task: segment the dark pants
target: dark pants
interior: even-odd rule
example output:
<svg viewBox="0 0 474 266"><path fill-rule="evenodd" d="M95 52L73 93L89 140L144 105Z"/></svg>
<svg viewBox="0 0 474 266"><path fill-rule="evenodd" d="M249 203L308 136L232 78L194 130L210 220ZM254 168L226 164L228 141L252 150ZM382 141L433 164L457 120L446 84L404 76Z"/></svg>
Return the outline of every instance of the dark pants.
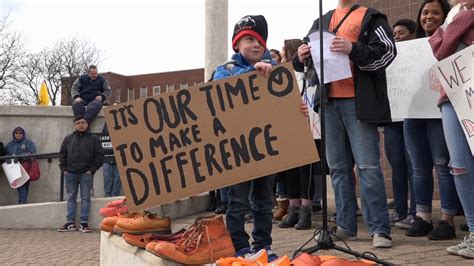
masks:
<svg viewBox="0 0 474 266"><path fill-rule="evenodd" d="M311 165L305 165L285 171L286 179L286 185L288 193L288 197L291 199L305 199L312 200L314 193L314 188L312 182L312 178L310 174L310 169Z"/></svg>
<svg viewBox="0 0 474 266"><path fill-rule="evenodd" d="M271 175L253 180L230 186L228 195L229 199L226 216L227 228L230 233L234 246L237 251L250 247L249 240L249 236L245 230L245 212L250 209L253 215L254 223L254 227L252 233L253 240L252 245L254 250L259 250L263 248L270 248L272 241L271 233L272 231L272 221L273 217L272 210L273 206L272 191L274 180L274 175ZM252 203L249 202L249 196Z"/></svg>
<svg viewBox="0 0 474 266"><path fill-rule="evenodd" d="M386 155L392 169L392 181L395 209L400 218L408 215L416 215L416 205L415 196L413 188L413 173L410 160L405 143L403 129L403 122L395 122L384 127L384 144ZM408 193L410 193L410 206L408 209Z"/></svg>
<svg viewBox="0 0 474 266"><path fill-rule="evenodd" d="M27 181L25 184L18 188L17 187L18 197L18 204L27 204L28 200L27 201L29 188L30 181Z"/></svg>
<svg viewBox="0 0 474 266"><path fill-rule="evenodd" d="M89 125L94 119L100 111L102 109L103 105L102 101L97 101L95 100L88 102L84 101L78 102L74 102L72 106L74 115L74 117L83 117L88 121Z"/></svg>

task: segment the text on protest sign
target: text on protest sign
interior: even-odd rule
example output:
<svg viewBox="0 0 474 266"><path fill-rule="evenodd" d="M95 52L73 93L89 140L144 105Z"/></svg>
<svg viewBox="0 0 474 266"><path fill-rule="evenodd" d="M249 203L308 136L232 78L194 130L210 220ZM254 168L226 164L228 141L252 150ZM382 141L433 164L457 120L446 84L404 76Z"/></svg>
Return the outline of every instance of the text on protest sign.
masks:
<svg viewBox="0 0 474 266"><path fill-rule="evenodd" d="M440 82L434 77L437 75L430 75L431 68L437 61L433 54L427 38L413 40L396 43L397 49L397 57L387 69L387 79L388 93L393 121L400 121L407 118L419 119L424 118L426 119L441 118L441 115L436 105L439 97L439 88L437 89L435 84Z"/></svg>
<svg viewBox="0 0 474 266"><path fill-rule="evenodd" d="M436 73L455 110L469 144L471 151L474 157L474 101L473 72L474 45L469 46L471 47L466 48L455 54L441 61L435 65Z"/></svg>
<svg viewBox="0 0 474 266"><path fill-rule="evenodd" d="M301 100L293 69L287 64L276 66L268 78L253 72L243 75L199 85L169 93L107 107L104 112L110 135L113 141L116 159L128 205L131 210L140 210L218 188L238 183L317 161L318 157L307 120L299 108Z"/></svg>

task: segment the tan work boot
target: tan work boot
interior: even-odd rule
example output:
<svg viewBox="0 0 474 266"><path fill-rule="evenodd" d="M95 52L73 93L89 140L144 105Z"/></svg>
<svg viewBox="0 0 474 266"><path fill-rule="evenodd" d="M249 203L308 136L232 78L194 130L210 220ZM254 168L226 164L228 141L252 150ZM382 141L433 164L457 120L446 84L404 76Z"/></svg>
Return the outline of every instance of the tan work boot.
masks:
<svg viewBox="0 0 474 266"><path fill-rule="evenodd" d="M113 233L113 229L118 220L123 219L131 219L141 214L136 213L133 213L125 212L126 213L121 213L115 216L104 218L100 225L100 229L103 231L109 232Z"/></svg>
<svg viewBox="0 0 474 266"><path fill-rule="evenodd" d="M126 233L134 235L139 235L148 233L157 234L171 234L171 221L169 217L162 218L145 211L142 215L139 216L132 219L119 219L115 225L113 231L118 234Z"/></svg>
<svg viewBox="0 0 474 266"><path fill-rule="evenodd" d="M227 230L223 220L223 216L219 215L214 218L203 219L196 221L181 238L177 243L159 242L156 245L153 253L158 256L163 258L183 264L202 264L211 263L220 258L235 256L235 250L229 233Z"/></svg>
<svg viewBox="0 0 474 266"><path fill-rule="evenodd" d="M277 221L282 221L283 217L287 214L287 209L289 205L289 199L281 199L283 200L277 199L277 201L278 209L274 212L273 217L274 220Z"/></svg>

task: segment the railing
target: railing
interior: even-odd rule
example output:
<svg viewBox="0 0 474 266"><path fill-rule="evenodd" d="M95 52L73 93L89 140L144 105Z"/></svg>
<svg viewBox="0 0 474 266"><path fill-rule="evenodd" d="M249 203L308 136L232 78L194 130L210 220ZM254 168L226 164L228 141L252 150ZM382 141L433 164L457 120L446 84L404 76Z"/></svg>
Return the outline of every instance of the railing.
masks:
<svg viewBox="0 0 474 266"><path fill-rule="evenodd" d="M57 151L56 153L48 153L34 154L16 155L0 156L0 161L5 161L17 159L17 160L26 159L35 159L39 160L46 159L48 163L52 163L52 160L60 157L60 155ZM64 201L64 174L61 170L60 173L60 196L59 201ZM115 156L112 154L107 154L103 157L110 157Z"/></svg>

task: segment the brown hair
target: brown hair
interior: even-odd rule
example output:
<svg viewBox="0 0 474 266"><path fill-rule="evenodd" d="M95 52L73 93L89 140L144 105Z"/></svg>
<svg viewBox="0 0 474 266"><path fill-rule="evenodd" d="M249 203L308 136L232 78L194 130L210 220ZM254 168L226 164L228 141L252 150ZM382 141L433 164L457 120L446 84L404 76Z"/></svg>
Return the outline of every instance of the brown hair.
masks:
<svg viewBox="0 0 474 266"><path fill-rule="evenodd" d="M299 46L301 46L303 43L304 42L300 39L289 39L284 41L284 56L286 57L286 61L291 61L293 56L297 53Z"/></svg>

